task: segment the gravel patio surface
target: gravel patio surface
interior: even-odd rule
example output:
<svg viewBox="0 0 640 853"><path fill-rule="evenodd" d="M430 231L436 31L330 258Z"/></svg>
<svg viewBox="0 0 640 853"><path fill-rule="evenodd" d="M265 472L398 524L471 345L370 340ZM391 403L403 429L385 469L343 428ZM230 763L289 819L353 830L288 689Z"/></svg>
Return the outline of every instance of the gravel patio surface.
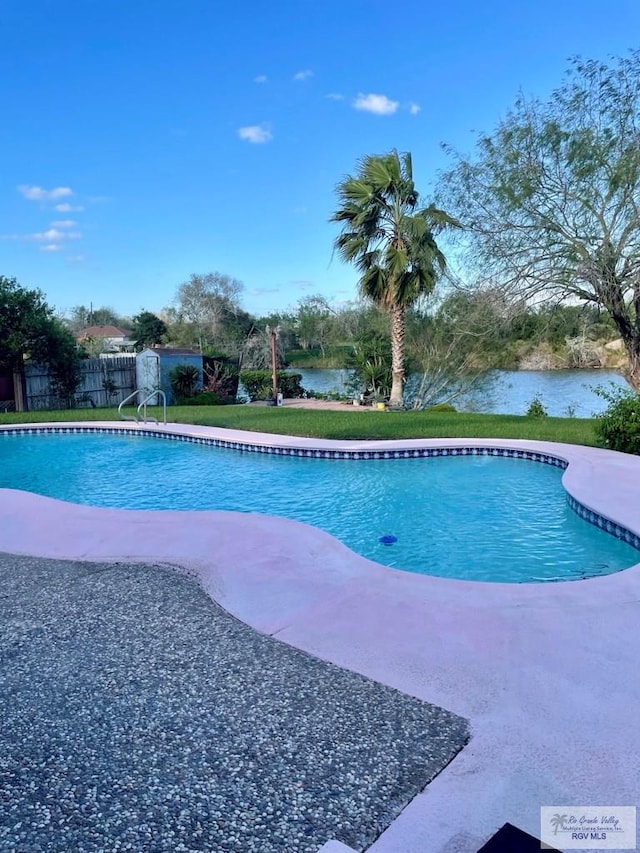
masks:
<svg viewBox="0 0 640 853"><path fill-rule="evenodd" d="M108 851L313 853L331 837L364 851L405 805L452 759L468 740L468 726L462 718L325 662L258 633L223 611L188 577L165 566L70 562L0 555L0 853L90 853Z"/></svg>

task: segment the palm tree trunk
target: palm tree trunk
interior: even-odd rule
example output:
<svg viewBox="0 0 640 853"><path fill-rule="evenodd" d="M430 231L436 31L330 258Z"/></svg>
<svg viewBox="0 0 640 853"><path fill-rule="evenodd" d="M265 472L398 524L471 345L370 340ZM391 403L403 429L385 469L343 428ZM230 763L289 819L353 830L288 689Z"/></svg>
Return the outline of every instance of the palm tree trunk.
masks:
<svg viewBox="0 0 640 853"><path fill-rule="evenodd" d="M405 331L405 309L397 305L391 309L391 338L392 360L392 385L389 403L392 406L401 406L403 403L403 390L405 371L404 367L405 355L404 345Z"/></svg>

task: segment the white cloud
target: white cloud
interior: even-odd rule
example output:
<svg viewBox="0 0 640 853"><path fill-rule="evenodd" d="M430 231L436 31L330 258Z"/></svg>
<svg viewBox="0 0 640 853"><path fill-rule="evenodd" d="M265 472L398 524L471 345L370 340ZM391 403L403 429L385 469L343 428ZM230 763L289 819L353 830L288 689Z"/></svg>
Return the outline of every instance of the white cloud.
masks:
<svg viewBox="0 0 640 853"><path fill-rule="evenodd" d="M59 220L51 222L50 228L71 228L76 226L77 222L74 220Z"/></svg>
<svg viewBox="0 0 640 853"><path fill-rule="evenodd" d="M386 96L381 94L364 94L360 93L352 104L356 110L370 112L379 115L390 115L395 113L398 109L399 103L390 99Z"/></svg>
<svg viewBox="0 0 640 853"><path fill-rule="evenodd" d="M66 256L66 261L69 263L81 263L85 260L86 256L81 254L76 255L70 255Z"/></svg>
<svg viewBox="0 0 640 853"><path fill-rule="evenodd" d="M27 234L8 234L0 235L0 240L7 240L25 242L38 242L50 244L65 240L72 240L81 239L81 232L64 231L57 228L51 227L43 232L38 232Z"/></svg>
<svg viewBox="0 0 640 853"><path fill-rule="evenodd" d="M337 101L343 101L344 99L344 95L337 93L331 92L333 93L328 93L325 97L330 100Z"/></svg>
<svg viewBox="0 0 640 853"><path fill-rule="evenodd" d="M421 111L421 107L418 104L414 103L410 103L408 108L411 115L416 115Z"/></svg>
<svg viewBox="0 0 640 853"><path fill-rule="evenodd" d="M61 198L73 195L73 191L68 187L59 187L49 190L44 189L38 186L24 185L19 185L17 189L27 200L44 201L54 201Z"/></svg>
<svg viewBox="0 0 640 853"><path fill-rule="evenodd" d="M314 72L309 69L304 69L294 74L293 78L295 81L302 82L314 76Z"/></svg>
<svg viewBox="0 0 640 853"><path fill-rule="evenodd" d="M262 295L266 295L276 293L281 293L281 289L278 287L260 287L258 288L254 288L249 291L249 294L258 296Z"/></svg>
<svg viewBox="0 0 640 853"><path fill-rule="evenodd" d="M55 211L63 213L70 212L80 212L85 209L81 206L74 206L68 203L61 203L53 206Z"/></svg>
<svg viewBox="0 0 640 853"><path fill-rule="evenodd" d="M63 231L56 228L49 228L47 231L39 233L34 233L26 236L25 239L38 242L53 242L62 240L79 239L82 235L78 232Z"/></svg>
<svg viewBox="0 0 640 853"><path fill-rule="evenodd" d="M253 144L263 144L269 142L272 138L272 132L264 125L257 125L253 126L249 126L238 128L238 135L241 139L249 142Z"/></svg>
<svg viewBox="0 0 640 853"><path fill-rule="evenodd" d="M60 245L56 244L47 244L40 247L41 252L42 251L53 252L61 251L62 247Z"/></svg>
<svg viewBox="0 0 640 853"><path fill-rule="evenodd" d="M258 84L263 84L268 82L268 79L266 75L262 74L260 75L259 75L254 78L254 82Z"/></svg>

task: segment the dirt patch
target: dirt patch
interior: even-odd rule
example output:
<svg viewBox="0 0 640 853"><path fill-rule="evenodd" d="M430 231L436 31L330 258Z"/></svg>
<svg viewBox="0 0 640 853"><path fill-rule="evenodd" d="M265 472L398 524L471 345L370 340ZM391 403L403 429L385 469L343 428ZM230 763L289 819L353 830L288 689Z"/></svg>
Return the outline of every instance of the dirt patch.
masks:
<svg viewBox="0 0 640 853"><path fill-rule="evenodd" d="M303 408L307 409L345 411L360 411L365 412L378 411L375 407L369 406L354 406L352 402L312 399L296 398L294 399L285 399L283 404L285 408ZM246 404L250 406L267 406L266 401L257 401Z"/></svg>

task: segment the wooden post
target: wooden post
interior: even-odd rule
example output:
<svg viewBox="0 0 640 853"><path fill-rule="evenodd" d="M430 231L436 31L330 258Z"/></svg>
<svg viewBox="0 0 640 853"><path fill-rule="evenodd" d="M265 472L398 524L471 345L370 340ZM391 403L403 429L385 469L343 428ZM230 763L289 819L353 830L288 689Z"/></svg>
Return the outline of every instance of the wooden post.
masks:
<svg viewBox="0 0 640 853"><path fill-rule="evenodd" d="M270 341L271 347L272 383L272 393L275 401L277 398L277 390L278 386L277 381L277 329L271 329L270 333L271 339Z"/></svg>
<svg viewBox="0 0 640 853"><path fill-rule="evenodd" d="M18 412L23 412L27 410L25 389L24 372L19 368L14 368L13 373L14 400L15 404L15 410Z"/></svg>

